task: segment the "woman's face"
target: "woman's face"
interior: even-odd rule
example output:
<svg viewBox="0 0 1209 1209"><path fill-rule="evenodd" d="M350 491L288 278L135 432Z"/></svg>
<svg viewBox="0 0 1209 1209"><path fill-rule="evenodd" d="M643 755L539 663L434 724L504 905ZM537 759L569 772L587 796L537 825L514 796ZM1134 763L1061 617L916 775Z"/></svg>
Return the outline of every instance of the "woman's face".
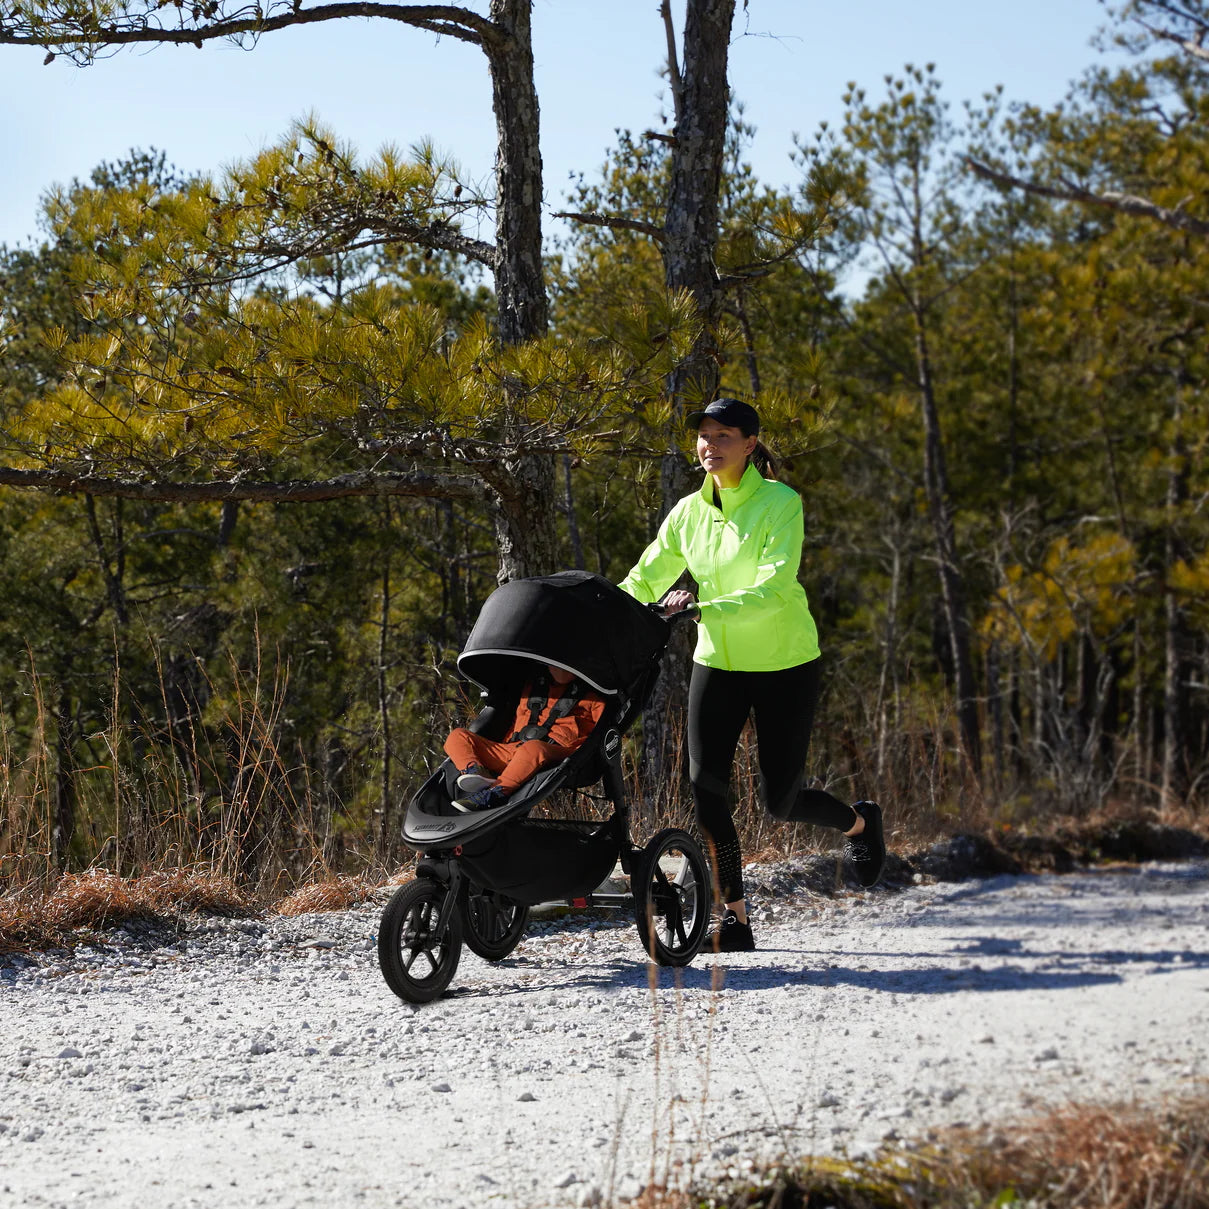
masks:
<svg viewBox="0 0 1209 1209"><path fill-rule="evenodd" d="M755 447L758 438L745 436L739 428L727 427L710 418L705 418L698 429L697 451L700 464L721 486L730 487L738 485L746 467L747 459Z"/></svg>

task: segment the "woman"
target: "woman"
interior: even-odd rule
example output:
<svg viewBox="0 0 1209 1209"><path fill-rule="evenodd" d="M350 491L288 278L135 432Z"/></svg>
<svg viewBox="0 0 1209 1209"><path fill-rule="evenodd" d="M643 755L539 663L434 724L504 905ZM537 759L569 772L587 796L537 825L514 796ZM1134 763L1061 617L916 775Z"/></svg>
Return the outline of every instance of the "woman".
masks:
<svg viewBox="0 0 1209 1209"><path fill-rule="evenodd" d="M802 788L804 764L820 685L817 632L803 589L797 579L804 531L801 499L793 489L761 474L761 466L772 472L772 457L758 439L759 417L750 404L724 397L687 418L697 429L697 455L706 474L699 491L678 501L655 537L620 586L641 602L654 602L666 593L667 610L692 609L699 624L688 702L689 771L698 824L711 847L719 891L727 909L712 943L723 952L755 949L744 898L740 849L731 808L729 782L740 733L749 715L755 715L763 804L778 820L834 827L849 838L844 853L859 883L871 887L881 874L885 853L880 806L864 801L849 806L825 791ZM700 587L700 600L687 591L667 591L687 568Z"/></svg>

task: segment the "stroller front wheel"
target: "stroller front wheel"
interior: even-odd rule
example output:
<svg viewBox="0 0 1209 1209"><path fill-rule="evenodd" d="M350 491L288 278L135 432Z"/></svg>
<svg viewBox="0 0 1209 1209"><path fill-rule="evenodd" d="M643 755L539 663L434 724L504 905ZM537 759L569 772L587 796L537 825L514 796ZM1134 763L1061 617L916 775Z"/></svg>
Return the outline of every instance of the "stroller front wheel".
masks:
<svg viewBox="0 0 1209 1209"><path fill-rule="evenodd" d="M427 1003L438 997L448 986L458 966L462 943L462 922L455 903L447 910L448 887L430 878L419 878L396 891L384 910L378 933L378 950L380 969L390 989L401 998L412 1003Z"/></svg>
<svg viewBox="0 0 1209 1209"><path fill-rule="evenodd" d="M700 949L709 923L712 894L708 866L699 844L685 831L674 827L658 832L641 852L635 868L633 889L637 931L647 952L657 964L682 967L690 962Z"/></svg>

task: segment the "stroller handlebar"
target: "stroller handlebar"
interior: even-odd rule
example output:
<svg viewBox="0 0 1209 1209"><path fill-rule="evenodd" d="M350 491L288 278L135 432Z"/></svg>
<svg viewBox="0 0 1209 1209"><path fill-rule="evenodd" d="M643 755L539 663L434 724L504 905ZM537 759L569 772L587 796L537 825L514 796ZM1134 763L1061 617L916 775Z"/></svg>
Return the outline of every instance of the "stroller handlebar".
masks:
<svg viewBox="0 0 1209 1209"><path fill-rule="evenodd" d="M671 610L661 603L657 602L647 603L647 608L665 621L671 626L686 620L697 620L699 616L699 611L695 603L684 608Z"/></svg>

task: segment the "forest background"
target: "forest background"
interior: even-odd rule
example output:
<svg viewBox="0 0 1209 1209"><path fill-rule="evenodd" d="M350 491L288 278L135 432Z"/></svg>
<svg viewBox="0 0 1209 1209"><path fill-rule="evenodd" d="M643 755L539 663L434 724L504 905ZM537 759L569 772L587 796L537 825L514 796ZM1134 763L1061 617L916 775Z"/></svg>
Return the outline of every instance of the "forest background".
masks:
<svg viewBox="0 0 1209 1209"><path fill-rule="evenodd" d="M453 662L481 603L501 578L578 566L619 579L693 475L682 411L720 392L753 399L808 514L802 576L825 642L828 677L808 770L839 793L886 802L899 844L955 828L1032 826L1113 805L1188 816L1202 810L1206 743L1204 355L1209 7L1140 0L1105 9L1107 57L1057 107L1006 106L997 92L953 106L930 64L847 90L843 120L797 142L793 188L763 183L744 158L752 133L725 82L734 0L691 0L678 30L666 5L668 110L650 131L621 131L602 169L571 187L557 245L541 244L541 170L528 3L493 0L487 17L457 6L382 5L388 18L481 48L500 136L496 180L484 190L429 146L365 156L310 118L275 146L218 174L180 174L160 152L136 152L46 196L44 242L0 250L0 559L5 585L0 625L0 869L16 885L95 865L125 874L203 866L268 895L335 873L397 869L401 808L474 700ZM102 8L21 3L3 8L0 41L86 62L123 44L257 39L338 8L123 3ZM685 652L677 651L627 759L643 822L688 811L677 740ZM749 810L748 848L812 841ZM753 761L743 759L738 790L753 798Z"/></svg>

